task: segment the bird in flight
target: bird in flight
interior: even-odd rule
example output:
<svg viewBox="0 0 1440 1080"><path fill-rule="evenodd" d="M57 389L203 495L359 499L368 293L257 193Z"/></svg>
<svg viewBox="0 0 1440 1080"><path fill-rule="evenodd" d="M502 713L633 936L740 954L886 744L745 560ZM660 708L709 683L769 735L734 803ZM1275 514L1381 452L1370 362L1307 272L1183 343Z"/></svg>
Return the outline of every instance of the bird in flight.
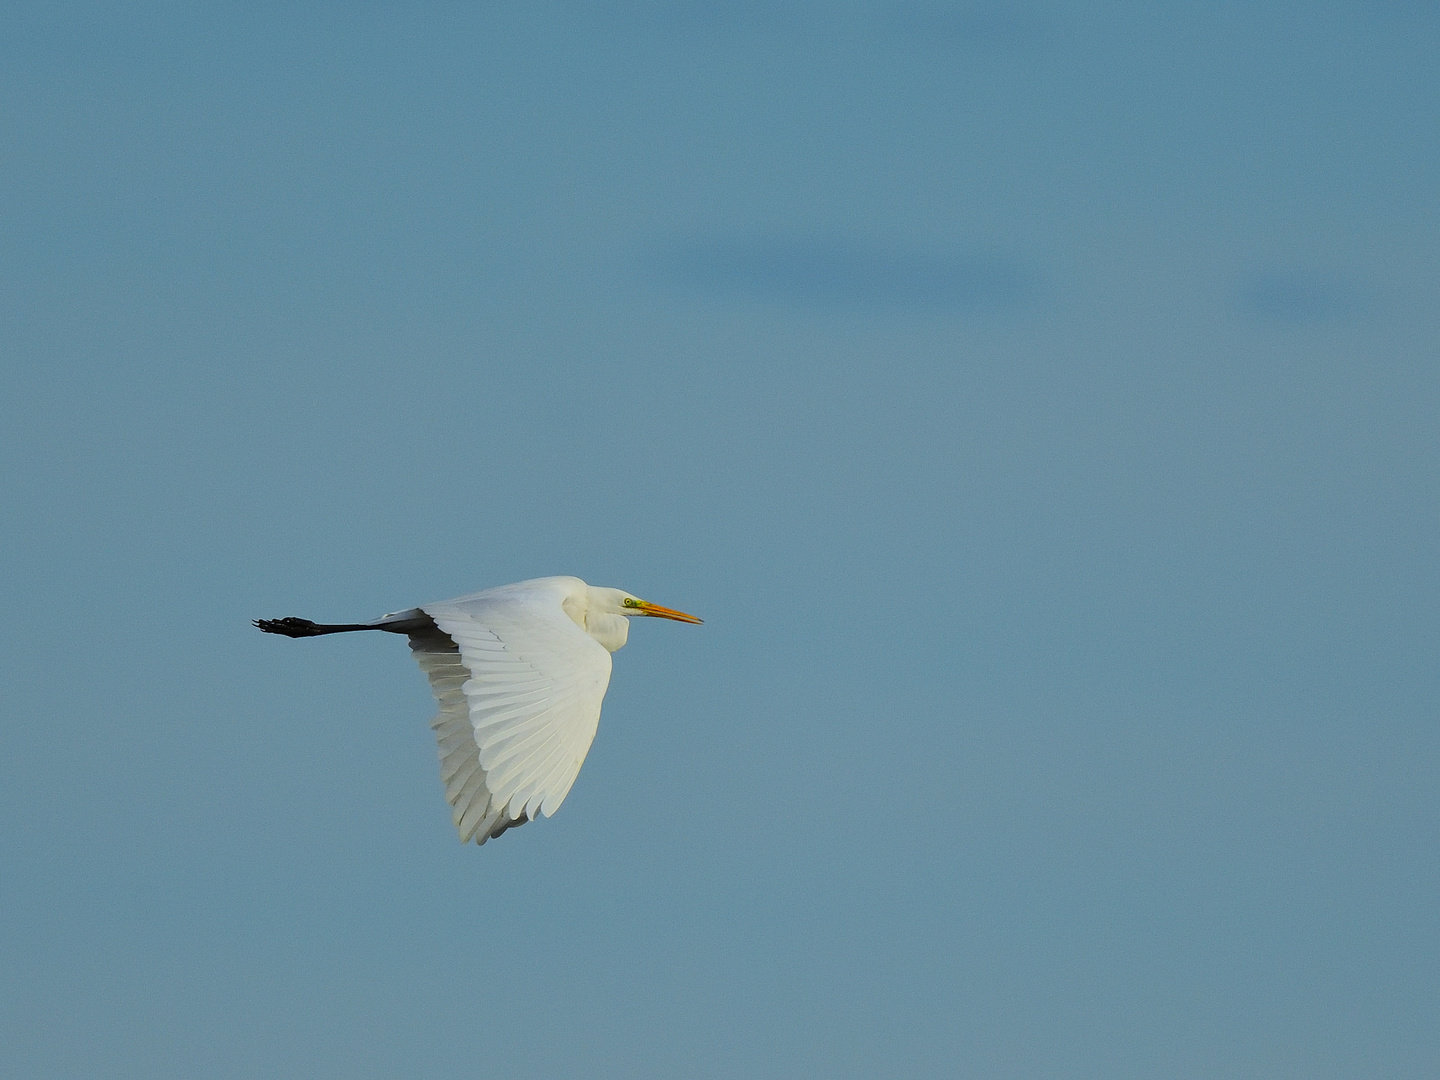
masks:
<svg viewBox="0 0 1440 1080"><path fill-rule="evenodd" d="M369 623L325 625L294 617L253 622L262 631L296 638L369 630L405 634L440 708L431 725L438 739L442 779L460 841L481 844L541 814L552 816L569 792L594 737L611 670L611 654L626 644L630 616L653 616L699 625L696 617L645 601L619 589L592 587L577 578L560 576L529 580L382 616Z"/></svg>

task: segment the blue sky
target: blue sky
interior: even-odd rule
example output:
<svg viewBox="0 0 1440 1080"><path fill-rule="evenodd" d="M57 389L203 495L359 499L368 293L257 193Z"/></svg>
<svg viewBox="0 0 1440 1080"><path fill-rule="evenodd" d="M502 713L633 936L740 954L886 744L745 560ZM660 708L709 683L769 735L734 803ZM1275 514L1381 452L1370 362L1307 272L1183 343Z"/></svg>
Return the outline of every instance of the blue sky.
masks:
<svg viewBox="0 0 1440 1080"><path fill-rule="evenodd" d="M1203 5L967 3L633 3L40 6L0 16L0 551L6 611L0 637L0 1070L10 1077L385 1077L449 1072L514 1077L1430 1077L1440 1068L1440 820L1435 537L1440 516L1440 5L1422 0ZM255 633L254 616L353 620L526 577L568 572L704 616L706 626L639 625L617 663L595 747L561 813L476 850L456 843L438 781L427 688L400 641L379 635L290 642Z"/></svg>

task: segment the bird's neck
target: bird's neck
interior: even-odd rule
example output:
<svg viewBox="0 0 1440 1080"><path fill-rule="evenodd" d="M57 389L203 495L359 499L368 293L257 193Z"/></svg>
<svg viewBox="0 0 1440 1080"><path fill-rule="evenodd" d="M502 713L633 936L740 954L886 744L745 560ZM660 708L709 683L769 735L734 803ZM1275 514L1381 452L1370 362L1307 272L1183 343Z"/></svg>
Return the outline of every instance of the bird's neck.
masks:
<svg viewBox="0 0 1440 1080"><path fill-rule="evenodd" d="M584 628L595 640L612 653L624 646L628 637L629 619L622 615L592 611L586 613Z"/></svg>

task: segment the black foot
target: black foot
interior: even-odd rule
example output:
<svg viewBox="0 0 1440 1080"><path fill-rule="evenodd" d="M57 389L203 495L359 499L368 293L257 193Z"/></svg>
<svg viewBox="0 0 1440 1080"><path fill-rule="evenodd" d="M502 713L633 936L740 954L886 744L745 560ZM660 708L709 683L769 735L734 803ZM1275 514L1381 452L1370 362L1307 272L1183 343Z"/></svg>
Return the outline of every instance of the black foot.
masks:
<svg viewBox="0 0 1440 1080"><path fill-rule="evenodd" d="M296 617L287 617L282 619L268 620L264 619L254 620L253 624L264 632L283 635L295 638L310 636L316 636L325 632L313 621Z"/></svg>

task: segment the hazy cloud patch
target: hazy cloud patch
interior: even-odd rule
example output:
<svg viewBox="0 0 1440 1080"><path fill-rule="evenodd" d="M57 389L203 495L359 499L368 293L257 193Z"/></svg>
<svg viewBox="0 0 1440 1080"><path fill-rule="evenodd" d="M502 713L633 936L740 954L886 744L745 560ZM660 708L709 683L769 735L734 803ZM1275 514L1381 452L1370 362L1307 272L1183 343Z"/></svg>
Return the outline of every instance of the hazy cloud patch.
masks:
<svg viewBox="0 0 1440 1080"><path fill-rule="evenodd" d="M640 36L652 35L702 39L752 36L757 34L820 29L832 23L823 5L795 0L737 0L731 4L709 0L611 0L605 3L567 3L566 7L576 22L596 30Z"/></svg>
<svg viewBox="0 0 1440 1080"><path fill-rule="evenodd" d="M697 242L675 247L657 260L657 275L672 286L719 295L801 306L877 305L912 305L967 311L991 311L1013 307L1027 300L1034 291L1034 275L1013 260L992 254L940 249L869 245L843 240L765 240Z"/></svg>
<svg viewBox="0 0 1440 1080"><path fill-rule="evenodd" d="M1363 296L1353 283L1339 277L1298 271L1276 271L1256 275L1244 282L1237 291L1236 300L1241 311L1252 318L1269 322L1301 324L1338 321L1355 316L1364 307Z"/></svg>
<svg viewBox="0 0 1440 1080"><path fill-rule="evenodd" d="M1365 6L1375 15L1387 22L1397 22L1402 24L1431 23L1440 23L1440 0L1367 0Z"/></svg>
<svg viewBox="0 0 1440 1080"><path fill-rule="evenodd" d="M815 0L737 0L727 3L704 0L608 0L602 3L583 3L578 0L564 0L563 7L572 21L593 30L641 37L653 35L705 41L755 38L778 33L818 38L852 35L895 34L944 46L1007 47L1026 44L1043 35L1050 21L1049 12L1037 2L1022 0L875 0L848 5L825 4Z"/></svg>
<svg viewBox="0 0 1440 1080"><path fill-rule="evenodd" d="M1047 23L1045 13L1033 5L982 0L901 0L884 5L886 21L899 30L922 37L934 43L1006 48L1028 44L1044 36Z"/></svg>

